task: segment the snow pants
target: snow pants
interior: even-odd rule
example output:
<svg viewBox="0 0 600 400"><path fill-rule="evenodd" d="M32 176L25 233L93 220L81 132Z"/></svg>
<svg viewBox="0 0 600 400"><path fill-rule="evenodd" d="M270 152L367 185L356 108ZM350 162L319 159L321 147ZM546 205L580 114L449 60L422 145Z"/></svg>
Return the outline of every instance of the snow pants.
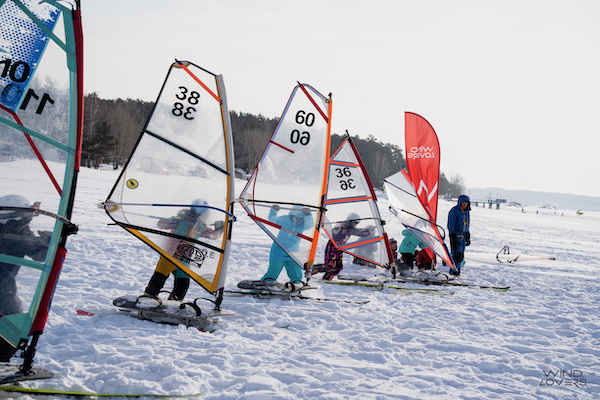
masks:
<svg viewBox="0 0 600 400"><path fill-rule="evenodd" d="M325 251L325 263L321 266L313 266L313 273L321 272L325 272L323 279L326 280L331 280L335 276L341 272L343 268L343 251L337 249L333 243L330 240L327 244Z"/></svg>
<svg viewBox="0 0 600 400"><path fill-rule="evenodd" d="M269 267L265 275L260 279L263 281L276 281L280 274L283 268L285 267L288 277L292 283L297 284L301 283L303 275L302 270L295 262L290 259L285 261L277 261L269 260Z"/></svg>

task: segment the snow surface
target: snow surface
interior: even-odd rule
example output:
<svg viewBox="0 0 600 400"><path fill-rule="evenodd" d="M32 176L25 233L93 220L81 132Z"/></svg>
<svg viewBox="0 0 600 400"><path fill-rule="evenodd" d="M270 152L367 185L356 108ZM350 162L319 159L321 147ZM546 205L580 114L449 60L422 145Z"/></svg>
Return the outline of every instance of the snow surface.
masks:
<svg viewBox="0 0 600 400"><path fill-rule="evenodd" d="M472 245L468 247L462 281L511 286L509 292L453 287L432 294L324 284L318 278L310 281L319 288L306 295L339 300L329 301L258 299L251 297L226 297L222 308L236 312L205 327L211 333L181 326L164 325L113 314L112 300L118 296L142 293L159 257L133 236L113 224L96 203L105 199L119 171L83 169L80 173L73 220L80 225L79 233L69 239L67 256L46 329L39 342L35 364L56 374L52 379L26 382L29 387L114 393L187 394L202 392L209 399L600 399L600 329L599 306L600 212L587 212L579 217L574 210L551 210L502 206L499 210L473 207L471 214ZM236 206L232 249L226 287L233 290L241 279L259 279L266 270L271 240ZM494 254L508 244L512 253L557 258L511 264L498 264ZM378 202L390 237L401 237L401 225L390 214L383 194ZM454 203L440 200L438 221L445 226L447 212ZM345 271L373 273L379 271L350 264L347 256ZM76 316L77 309L109 314L102 317ZM203 296L207 293L194 284L186 299ZM349 304L343 300L371 300L364 306ZM320 262L325 242L322 238L316 261ZM14 398L16 394L0 392L0 398ZM236 181L236 193L242 190L244 181ZM170 278L165 289L173 287Z"/></svg>

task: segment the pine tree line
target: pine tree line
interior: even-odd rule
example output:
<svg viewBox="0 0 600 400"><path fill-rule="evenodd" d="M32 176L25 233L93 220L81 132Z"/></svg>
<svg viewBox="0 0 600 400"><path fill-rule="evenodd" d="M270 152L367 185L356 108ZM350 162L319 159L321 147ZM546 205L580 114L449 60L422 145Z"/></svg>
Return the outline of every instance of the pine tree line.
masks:
<svg viewBox="0 0 600 400"><path fill-rule="evenodd" d="M107 100L99 98L95 92L85 97L84 134L82 153L82 165L95 168L102 164L111 163L116 168L124 164L129 156L153 107L153 103L140 100L126 99ZM241 112L230 111L236 167L250 172L259 160L273 131L277 124L278 119ZM402 149L398 145L378 141L372 134L366 140L354 135L352 139L361 156L373 185L381 189L385 178L404 168L406 164ZM463 193L464 183L461 177L457 175L448 180L442 172L440 176L440 194L451 194L454 198ZM335 151L345 137L334 133L331 140L331 152Z"/></svg>

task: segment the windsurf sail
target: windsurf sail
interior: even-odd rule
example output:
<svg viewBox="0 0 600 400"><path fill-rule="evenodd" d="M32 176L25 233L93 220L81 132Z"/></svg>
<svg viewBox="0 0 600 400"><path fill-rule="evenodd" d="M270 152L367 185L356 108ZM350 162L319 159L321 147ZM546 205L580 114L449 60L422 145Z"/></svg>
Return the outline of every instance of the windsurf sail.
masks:
<svg viewBox="0 0 600 400"><path fill-rule="evenodd" d="M318 223L320 221L326 187L326 180L330 141L332 104L331 95L325 97L309 85L299 83L294 89L279 121L259 161L239 198L240 203L252 219L303 269L312 266L315 256L319 232ZM305 223L299 228L291 229L275 222L277 216L290 215L299 211L306 212Z"/></svg>
<svg viewBox="0 0 600 400"><path fill-rule="evenodd" d="M384 229L377 205L377 198L374 190L361 158L350 136L348 134L334 153L330 156L326 196L324 204L326 210L323 214L321 225L329 238L337 248L362 260L386 268L390 268L394 261L388 239ZM336 231L350 218L354 221L357 231L368 231L368 235L361 236L355 235L351 237L336 235Z"/></svg>
<svg viewBox="0 0 600 400"><path fill-rule="evenodd" d="M408 230L426 245L428 249L439 256L451 269L455 268L449 253L444 243L444 229L436 223L437 215L439 180L440 148L438 138L432 126L422 117L416 114L408 112L405 115L405 138L407 169L399 172L384 180L384 187L394 213Z"/></svg>
<svg viewBox="0 0 600 400"><path fill-rule="evenodd" d="M216 296L215 305L219 308L224 287L231 243L231 228L233 220L234 184L234 162L231 126L223 78L187 61L176 61L170 67L154 107L127 162L103 206L113 221L149 246L189 276L207 291Z"/></svg>
<svg viewBox="0 0 600 400"><path fill-rule="evenodd" d="M544 257L532 256L520 254L511 254L509 246L505 245L496 255L496 259L501 263L514 263L518 261L524 262L525 261L548 260L555 260L555 257Z"/></svg>
<svg viewBox="0 0 600 400"><path fill-rule="evenodd" d="M0 350L23 349L24 362L20 370L26 374L30 371L39 335L43 332L66 252L65 248L67 236L78 229L71 221L77 177L79 169L83 124L83 43L80 8L77 0L71 9L53 0L6 0L0 2Z"/></svg>

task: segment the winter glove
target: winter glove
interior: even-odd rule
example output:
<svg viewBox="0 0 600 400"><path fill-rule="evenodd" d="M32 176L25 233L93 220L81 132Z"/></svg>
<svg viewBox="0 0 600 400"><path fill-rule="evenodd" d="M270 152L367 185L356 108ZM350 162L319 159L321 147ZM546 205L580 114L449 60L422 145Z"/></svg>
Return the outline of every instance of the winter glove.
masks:
<svg viewBox="0 0 600 400"><path fill-rule="evenodd" d="M274 211L278 212L281 208L279 205L275 204L271 207Z"/></svg>
<svg viewBox="0 0 600 400"><path fill-rule="evenodd" d="M469 246L470 244L470 234L471 233L467 232L465 234L465 246Z"/></svg>
<svg viewBox="0 0 600 400"><path fill-rule="evenodd" d="M214 223L215 229L215 231L222 231L224 228L224 221L217 221Z"/></svg>
<svg viewBox="0 0 600 400"><path fill-rule="evenodd" d="M50 231L38 231L38 234L40 238L40 243L44 246L46 247L49 246L51 240L52 234L52 232Z"/></svg>
<svg viewBox="0 0 600 400"><path fill-rule="evenodd" d="M308 207L304 207L302 210L303 214L308 215L310 214L310 209Z"/></svg>

